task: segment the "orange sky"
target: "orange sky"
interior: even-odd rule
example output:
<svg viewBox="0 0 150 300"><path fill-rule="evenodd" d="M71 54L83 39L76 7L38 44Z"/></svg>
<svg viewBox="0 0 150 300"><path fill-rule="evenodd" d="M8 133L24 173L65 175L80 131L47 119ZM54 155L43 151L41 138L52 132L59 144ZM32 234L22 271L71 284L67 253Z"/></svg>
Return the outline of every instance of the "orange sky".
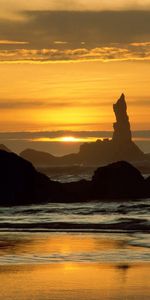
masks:
<svg viewBox="0 0 150 300"><path fill-rule="evenodd" d="M113 101L114 103L123 91L126 95L126 99L128 103L128 110L132 124L132 129L148 129L150 116L149 105L149 82L150 74L149 63L143 62L110 62L104 63L96 61L94 62L77 62L71 63L61 62L44 64L40 63L36 64L23 63L17 64L8 63L0 64L1 79L0 82L0 131L7 131L42 130L58 130L62 129L73 130L111 130L114 117L112 107Z"/></svg>
<svg viewBox="0 0 150 300"><path fill-rule="evenodd" d="M73 1L64 0L60 2L56 1L38 0L25 1L13 0L6 1L0 0L1 11L0 16L0 124L0 132L8 131L79 130L112 130L112 124L114 120L112 105L119 97L121 93L125 93L128 105L128 110L133 130L140 130L149 129L150 112L149 108L150 102L150 12L150 0L140 1L114 1L109 0L101 1L87 1L83 0Z"/></svg>

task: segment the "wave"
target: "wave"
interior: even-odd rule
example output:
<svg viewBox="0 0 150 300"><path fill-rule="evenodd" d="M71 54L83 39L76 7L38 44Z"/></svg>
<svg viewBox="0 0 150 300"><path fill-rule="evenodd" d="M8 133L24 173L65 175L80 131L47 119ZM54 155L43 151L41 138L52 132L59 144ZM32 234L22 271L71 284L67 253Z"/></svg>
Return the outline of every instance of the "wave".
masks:
<svg viewBox="0 0 150 300"><path fill-rule="evenodd" d="M150 217L149 213L150 207L150 200L147 200L133 201L124 202L120 203L116 202L98 201L86 203L70 203L66 204L62 203L51 203L40 205L20 206L8 208L9 207L3 207L0 211L0 231L10 231L14 230L21 231L109 231L143 231L148 232L150 229Z"/></svg>
<svg viewBox="0 0 150 300"><path fill-rule="evenodd" d="M150 232L150 222L144 219L135 219L128 218L124 219L121 219L117 222L111 223L110 224L106 223L96 224L98 223L77 223L71 222L73 223L63 222L49 222L29 223L14 223L6 222L1 224L0 226L1 230L5 230L9 229L10 230L12 229L24 231L44 231L42 230L49 231L95 231L103 231L107 230L116 231L139 231Z"/></svg>

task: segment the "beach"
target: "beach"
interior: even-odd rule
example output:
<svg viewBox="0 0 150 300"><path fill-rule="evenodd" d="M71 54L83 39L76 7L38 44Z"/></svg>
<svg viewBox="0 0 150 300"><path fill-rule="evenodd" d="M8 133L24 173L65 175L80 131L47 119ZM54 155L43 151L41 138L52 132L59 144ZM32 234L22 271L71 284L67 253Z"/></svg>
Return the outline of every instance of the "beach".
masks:
<svg viewBox="0 0 150 300"><path fill-rule="evenodd" d="M149 210L150 206L149 199L143 199L135 200L131 199L130 201L95 201L84 203L49 203L33 205L5 207L1 208L0 217L0 300L83 300L135 300L149 300L150 292L150 282L149 278L150 266L150 261Z"/></svg>
<svg viewBox="0 0 150 300"><path fill-rule="evenodd" d="M150 83L150 0L61 0L0 0L0 149L0 300L150 300Z"/></svg>
<svg viewBox="0 0 150 300"><path fill-rule="evenodd" d="M55 233L57 232L49 233L14 233L2 232L0 236L0 299L7 300L11 299L16 300L23 300L34 299L38 300L57 299L69 300L84 299L91 299L95 300L102 299L143 299L148 300L150 293L149 275L150 267L149 242L149 238L148 234L136 233L114 233L110 234L106 233Z"/></svg>

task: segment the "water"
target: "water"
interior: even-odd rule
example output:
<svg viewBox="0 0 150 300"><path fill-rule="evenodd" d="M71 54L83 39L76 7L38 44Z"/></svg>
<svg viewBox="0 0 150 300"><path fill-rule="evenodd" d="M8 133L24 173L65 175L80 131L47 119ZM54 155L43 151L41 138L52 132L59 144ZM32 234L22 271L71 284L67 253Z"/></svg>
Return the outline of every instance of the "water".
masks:
<svg viewBox="0 0 150 300"><path fill-rule="evenodd" d="M22 233L21 235L18 233L8 233L0 233L0 265L13 265L28 264L32 265L39 264L71 263L118 263L118 265L125 266L132 263L150 262L150 238L148 235L144 235L140 233L125 234L117 233L78 233L37 233Z"/></svg>
<svg viewBox="0 0 150 300"><path fill-rule="evenodd" d="M140 200L100 201L96 201L84 203L81 202L77 203L50 203L35 205L8 207L2 207L0 210L0 232L6 232L19 231L23 232L28 231L32 232L55 231L59 232L62 231L68 232L72 231L85 232L122 232L135 231L150 232L150 199L142 199ZM60 168L54 168L42 169L51 179L63 182L76 181L82 178L91 179L93 172L93 168L73 167L67 168L64 167Z"/></svg>
<svg viewBox="0 0 150 300"><path fill-rule="evenodd" d="M8 208L8 207L1 208L0 213L0 231L46 231L111 231L144 231L148 232L150 229L150 217L149 213L150 207L150 199L145 200L114 202L99 201L84 203L72 203L68 204L60 203L51 203L39 205L21 206Z"/></svg>
<svg viewBox="0 0 150 300"><path fill-rule="evenodd" d="M69 166L65 167L61 166L63 167L43 167L39 168L39 171L42 173L46 174L49 178L53 180L63 182L61 183L69 182L78 181L82 179L91 180L92 177L95 169L97 167L74 166Z"/></svg>
<svg viewBox="0 0 150 300"><path fill-rule="evenodd" d="M15 232L19 231L23 232L27 231L34 232L49 231L58 232L62 231L95 232L122 232L134 231L140 232L140 231L149 233L150 229L150 199L140 199L142 200L116 201L96 201L84 203L81 202L77 203L50 203L26 206L4 207L0 209L0 232ZM42 169L51 179L63 182L76 181L82 178L90 180L94 172L94 168L74 166L76 167L47 168Z"/></svg>
<svg viewBox="0 0 150 300"><path fill-rule="evenodd" d="M78 300L97 300L101 299L108 300L149 300L150 293L149 276L150 265L149 236L146 234L136 232L132 233L79 233L65 232L61 233L55 232L26 233L14 232L2 232L0 236L0 300L28 300L32 299L41 300L47 300L51 299L56 300Z"/></svg>
<svg viewBox="0 0 150 300"><path fill-rule="evenodd" d="M6 207L0 207L0 300L27 300L31 299L42 300L68 300L72 299L89 300L97 300L101 299L108 300L142 300L150 300L150 294L149 276L150 264L150 217L149 213L150 205L150 199L139 199L141 200L117 201L96 201L85 203L50 203L26 206ZM87 179L91 179L91 173L84 172L80 175L77 171L75 175L72 171L64 174L53 172L50 177L56 180L65 182L78 180L80 176Z"/></svg>

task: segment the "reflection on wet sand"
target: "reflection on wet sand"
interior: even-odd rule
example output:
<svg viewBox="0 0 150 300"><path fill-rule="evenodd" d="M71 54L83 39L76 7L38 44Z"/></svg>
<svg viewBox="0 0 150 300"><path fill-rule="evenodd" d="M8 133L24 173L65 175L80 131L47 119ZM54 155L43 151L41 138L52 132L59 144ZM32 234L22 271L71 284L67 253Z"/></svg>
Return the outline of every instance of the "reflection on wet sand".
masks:
<svg viewBox="0 0 150 300"><path fill-rule="evenodd" d="M44 234L0 234L0 260L1 264L0 269L0 300L26 300L30 299L43 300L55 299L72 300L98 300L102 299L111 300L123 300L125 299L148 300L150 295L149 276L150 265L147 258L149 253L148 249L137 245L131 245L137 238L125 235L75 234Z"/></svg>
<svg viewBox="0 0 150 300"><path fill-rule="evenodd" d="M120 261L126 263L126 261L133 262L145 261L149 260L149 250L145 242L145 247L138 243L138 235L112 234L86 234L64 233L60 234L56 233L47 234L47 233L32 234L6 233L0 233L0 264L35 263L51 263L68 261L81 262L116 262ZM143 235L140 240L146 239L147 235Z"/></svg>
<svg viewBox="0 0 150 300"><path fill-rule="evenodd" d="M36 265L36 266L31 265L11 266L6 266L0 269L0 288L1 292L0 299L11 299L15 300L34 299L38 300L49 299L64 299L62 300L71 299L92 299L96 300L103 299L149 299L150 292L149 283L149 266L144 264L138 265L131 265L129 269L123 270L116 265L110 264L103 264L63 263L65 264Z"/></svg>

